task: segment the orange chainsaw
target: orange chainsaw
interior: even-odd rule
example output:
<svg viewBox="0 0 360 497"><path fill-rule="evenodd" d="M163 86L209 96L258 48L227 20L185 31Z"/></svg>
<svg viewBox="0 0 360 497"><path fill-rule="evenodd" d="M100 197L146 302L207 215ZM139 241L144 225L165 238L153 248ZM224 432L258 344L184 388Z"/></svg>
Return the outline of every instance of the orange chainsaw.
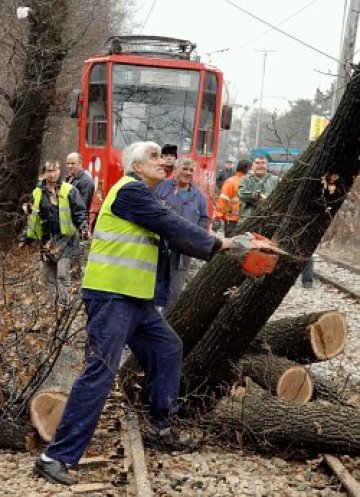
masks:
<svg viewBox="0 0 360 497"><path fill-rule="evenodd" d="M247 275L254 277L262 276L266 274L270 274L274 271L280 255L293 258L297 258L287 252L279 248L275 242L261 235L254 233L246 232L237 239L234 240L234 245L229 251L230 254L235 256L239 260L242 271Z"/></svg>

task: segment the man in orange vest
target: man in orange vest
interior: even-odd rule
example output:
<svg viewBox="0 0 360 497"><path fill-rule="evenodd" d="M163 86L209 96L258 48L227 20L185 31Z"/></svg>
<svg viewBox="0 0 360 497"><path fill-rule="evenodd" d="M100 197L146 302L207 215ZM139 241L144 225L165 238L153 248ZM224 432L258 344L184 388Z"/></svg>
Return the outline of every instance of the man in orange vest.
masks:
<svg viewBox="0 0 360 497"><path fill-rule="evenodd" d="M234 231L240 218L240 204L238 194L238 190L240 181L247 173L251 166L251 162L247 160L239 160L236 170L236 174L227 179L223 184L218 198L216 202L216 208L214 216L213 229L223 221L224 223L224 227L225 237L229 237Z"/></svg>

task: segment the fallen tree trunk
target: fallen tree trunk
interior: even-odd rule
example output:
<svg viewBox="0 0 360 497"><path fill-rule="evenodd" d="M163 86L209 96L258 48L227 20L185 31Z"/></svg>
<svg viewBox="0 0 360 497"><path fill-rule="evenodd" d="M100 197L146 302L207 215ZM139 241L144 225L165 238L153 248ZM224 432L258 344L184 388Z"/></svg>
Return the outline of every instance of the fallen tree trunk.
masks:
<svg viewBox="0 0 360 497"><path fill-rule="evenodd" d="M225 397L218 404L215 411L216 421L221 428L221 432L226 434L237 431L243 434L244 438L260 445L276 444L290 446L307 447L321 451L358 456L360 455L360 411L354 408L314 401L303 405L288 403L271 395L252 382L248 379L246 389L242 389L242 395L235 398Z"/></svg>
<svg viewBox="0 0 360 497"><path fill-rule="evenodd" d="M306 368L294 362L282 357L278 357L271 354L246 354L243 358L238 361L235 368L236 374L241 377L249 377L263 387L271 391L272 394L287 401L292 402L306 403L311 400L314 388L311 376Z"/></svg>
<svg viewBox="0 0 360 497"><path fill-rule="evenodd" d="M343 98L331 123L325 131L322 144L315 150L307 171L307 177L302 178L282 222L275 232L273 239L279 241L283 249L290 253L305 259L313 253L352 185L355 176L359 171L360 105L360 73L358 69L347 87ZM300 263L298 259L281 257L273 274L268 275L258 282L247 280L239 288L226 302L201 340L186 358L184 369L190 389L197 389L207 379L206 387L212 389L225 381L231 381L231 364L240 358L256 335L279 305L294 283L305 263Z"/></svg>
<svg viewBox="0 0 360 497"><path fill-rule="evenodd" d="M269 322L263 327L250 346L250 350L264 350L269 351L275 355L284 356L294 361L306 364L331 359L343 352L346 340L347 332L347 327L345 317L342 313L335 311L321 311L295 317L288 317L274 321Z"/></svg>

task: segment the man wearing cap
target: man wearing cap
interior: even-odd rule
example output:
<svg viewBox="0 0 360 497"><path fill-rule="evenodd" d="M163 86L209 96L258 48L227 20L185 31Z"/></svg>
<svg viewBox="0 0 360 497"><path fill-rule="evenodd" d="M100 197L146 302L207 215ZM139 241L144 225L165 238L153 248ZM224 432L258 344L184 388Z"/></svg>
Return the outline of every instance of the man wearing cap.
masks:
<svg viewBox="0 0 360 497"><path fill-rule="evenodd" d="M162 147L161 152L162 157L165 161L164 165L164 169L166 174L166 179L172 179L173 177L174 172L175 162L177 158L177 146L173 144L166 144Z"/></svg>

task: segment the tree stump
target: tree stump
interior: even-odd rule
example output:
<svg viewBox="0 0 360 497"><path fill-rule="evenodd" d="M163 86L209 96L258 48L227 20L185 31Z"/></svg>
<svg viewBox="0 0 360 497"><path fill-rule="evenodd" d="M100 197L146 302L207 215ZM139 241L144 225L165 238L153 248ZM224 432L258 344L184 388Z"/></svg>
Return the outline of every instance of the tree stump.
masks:
<svg viewBox="0 0 360 497"><path fill-rule="evenodd" d="M52 438L59 423L68 397L68 392L57 389L49 389L40 391L34 395L30 401L30 411L31 421L33 425L37 430L40 435L45 441L49 442Z"/></svg>

